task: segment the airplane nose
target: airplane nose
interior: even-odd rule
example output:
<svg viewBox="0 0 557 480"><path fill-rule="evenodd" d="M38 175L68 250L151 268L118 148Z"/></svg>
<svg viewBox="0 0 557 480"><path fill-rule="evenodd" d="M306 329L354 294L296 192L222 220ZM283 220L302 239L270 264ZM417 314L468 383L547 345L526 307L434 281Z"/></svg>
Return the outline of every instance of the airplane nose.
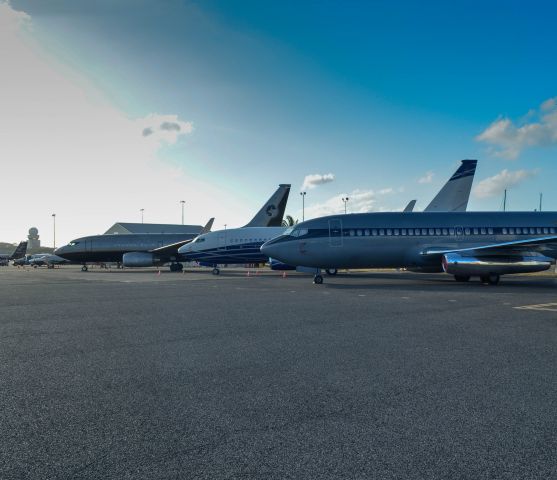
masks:
<svg viewBox="0 0 557 480"><path fill-rule="evenodd" d="M279 249L278 246L271 241L265 243L260 247L260 251L266 256L270 257L274 257L278 249Z"/></svg>

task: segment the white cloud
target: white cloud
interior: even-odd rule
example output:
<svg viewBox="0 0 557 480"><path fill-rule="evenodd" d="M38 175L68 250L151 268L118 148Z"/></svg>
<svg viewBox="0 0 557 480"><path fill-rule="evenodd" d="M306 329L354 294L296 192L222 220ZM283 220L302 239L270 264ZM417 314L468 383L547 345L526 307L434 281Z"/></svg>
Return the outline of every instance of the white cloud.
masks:
<svg viewBox="0 0 557 480"><path fill-rule="evenodd" d="M361 190L357 189L347 194L340 194L330 198L323 203L315 204L306 207L305 218L315 218L323 216L344 213L344 205L343 198L348 198L347 207L347 212L352 213L363 213L373 211L384 211L386 209L378 205L378 202L382 196L388 195L395 192L393 188L385 188L377 191L371 190Z"/></svg>
<svg viewBox="0 0 557 480"><path fill-rule="evenodd" d="M334 181L334 174L330 173L326 174L314 174L306 175L302 186L300 191L304 191L308 189L312 189L320 185L332 182Z"/></svg>
<svg viewBox="0 0 557 480"><path fill-rule="evenodd" d="M496 120L479 135L476 138L477 141L488 143L492 147L491 151L497 156L508 159L516 159L523 150L528 147L547 146L557 144L557 106L556 97L544 101L541 105L539 111L530 112L525 118L536 118L537 120L516 124L508 118L503 117Z"/></svg>
<svg viewBox="0 0 557 480"><path fill-rule="evenodd" d="M474 190L475 197L483 198L500 195L507 189L514 187L521 183L525 180L537 174L539 170L524 170L510 171L505 169L493 176L480 181Z"/></svg>
<svg viewBox="0 0 557 480"><path fill-rule="evenodd" d="M145 222L177 222L181 219L179 200L186 198L186 222L202 223L221 208L223 193L216 187L197 180L179 167L161 159L161 147L176 144L193 130L192 124L173 115L153 113L141 118L132 118L106 101L102 94L78 72L59 62L41 46L33 31L30 17L22 12L18 12L0 0L0 63L2 70L0 77L0 131L2 135L0 150L4 182L0 191L0 204L4 206L3 213L2 241L17 241L24 238L29 227L38 226L44 244L52 245L51 213L57 213L57 244L81 235L103 233L114 221L133 221L139 219L139 208L145 208ZM230 208L241 210L233 199ZM203 197L192 192L204 192Z"/></svg>
<svg viewBox="0 0 557 480"><path fill-rule="evenodd" d="M418 183L423 184L428 184L432 182L433 181L434 173L435 172L429 171L424 175L424 176L418 179Z"/></svg>

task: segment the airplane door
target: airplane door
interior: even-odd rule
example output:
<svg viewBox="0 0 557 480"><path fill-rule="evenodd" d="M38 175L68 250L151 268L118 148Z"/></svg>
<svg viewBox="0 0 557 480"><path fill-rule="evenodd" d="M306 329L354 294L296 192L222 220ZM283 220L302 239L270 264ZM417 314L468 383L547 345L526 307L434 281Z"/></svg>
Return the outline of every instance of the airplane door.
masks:
<svg viewBox="0 0 557 480"><path fill-rule="evenodd" d="M329 221L329 238L331 247L341 247L343 244L342 221L339 219L333 219Z"/></svg>
<svg viewBox="0 0 557 480"><path fill-rule="evenodd" d="M218 235L218 250L225 250L226 246L226 234L223 232Z"/></svg>

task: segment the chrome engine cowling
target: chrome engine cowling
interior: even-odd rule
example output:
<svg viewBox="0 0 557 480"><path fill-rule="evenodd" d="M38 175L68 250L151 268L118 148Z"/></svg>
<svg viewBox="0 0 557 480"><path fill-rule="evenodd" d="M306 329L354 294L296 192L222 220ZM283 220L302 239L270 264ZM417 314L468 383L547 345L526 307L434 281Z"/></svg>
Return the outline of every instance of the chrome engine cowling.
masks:
<svg viewBox="0 0 557 480"><path fill-rule="evenodd" d="M482 276L492 274L511 274L541 272L549 269L552 263L552 259L541 255L520 255L473 257L475 256L465 256L455 253L444 254L442 260L443 270L447 273L452 275L471 276Z"/></svg>
<svg viewBox="0 0 557 480"><path fill-rule="evenodd" d="M130 252L124 254L122 258L122 262L125 267L144 267L157 266L161 264L158 258L155 257L152 253L146 252Z"/></svg>

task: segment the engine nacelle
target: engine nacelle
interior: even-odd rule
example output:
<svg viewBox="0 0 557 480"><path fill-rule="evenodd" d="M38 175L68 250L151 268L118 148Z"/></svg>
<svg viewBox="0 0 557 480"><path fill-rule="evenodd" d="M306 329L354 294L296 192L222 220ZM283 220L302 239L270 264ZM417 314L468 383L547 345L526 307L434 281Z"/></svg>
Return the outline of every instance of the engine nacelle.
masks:
<svg viewBox="0 0 557 480"><path fill-rule="evenodd" d="M125 267L144 267L157 266L161 264L158 258L155 257L152 253L146 252L130 252L124 254L122 258L122 262Z"/></svg>
<svg viewBox="0 0 557 480"><path fill-rule="evenodd" d="M271 258L269 258L269 263L271 270L285 271L288 270L296 270L296 267L283 263L278 260Z"/></svg>
<svg viewBox="0 0 557 480"><path fill-rule="evenodd" d="M447 273L452 275L469 276L483 276L491 274L514 274L539 272L547 270L551 267L552 259L541 255L519 256L521 255L480 257L465 256L455 253L444 254L442 261L443 270Z"/></svg>

